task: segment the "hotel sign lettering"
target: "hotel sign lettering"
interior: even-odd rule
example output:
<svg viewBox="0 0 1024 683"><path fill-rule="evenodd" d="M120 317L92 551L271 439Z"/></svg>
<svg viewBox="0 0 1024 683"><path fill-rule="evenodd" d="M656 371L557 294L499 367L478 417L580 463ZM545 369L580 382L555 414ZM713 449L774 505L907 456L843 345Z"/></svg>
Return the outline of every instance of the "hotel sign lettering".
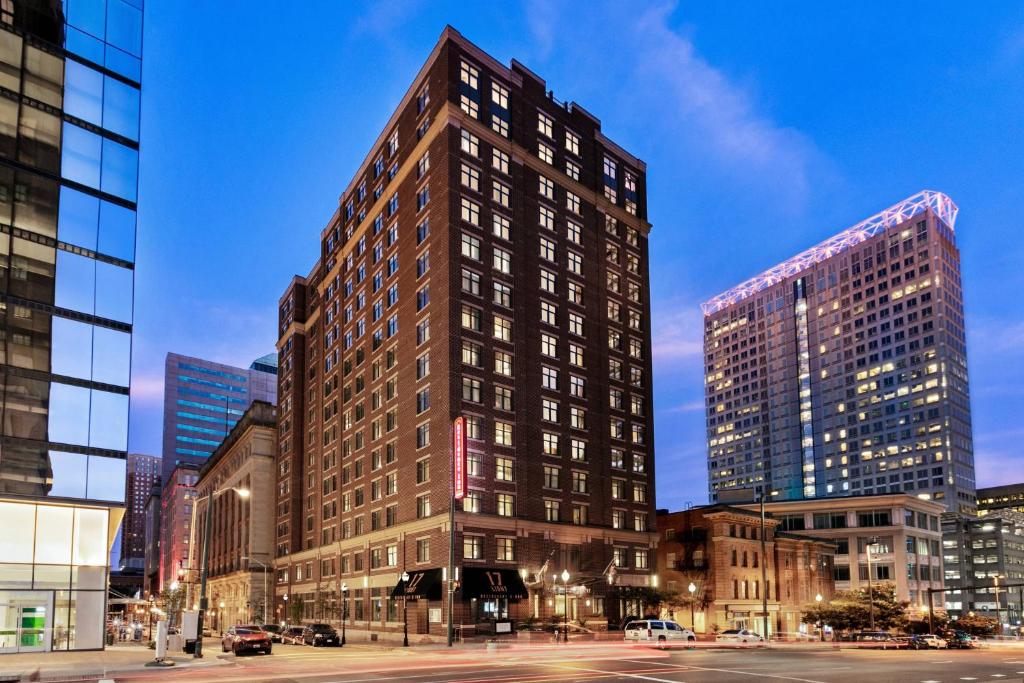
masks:
<svg viewBox="0 0 1024 683"><path fill-rule="evenodd" d="M466 427L466 419L462 416L458 416L453 423L453 447L452 456L453 496L455 500L461 500L465 498L468 486L467 476Z"/></svg>

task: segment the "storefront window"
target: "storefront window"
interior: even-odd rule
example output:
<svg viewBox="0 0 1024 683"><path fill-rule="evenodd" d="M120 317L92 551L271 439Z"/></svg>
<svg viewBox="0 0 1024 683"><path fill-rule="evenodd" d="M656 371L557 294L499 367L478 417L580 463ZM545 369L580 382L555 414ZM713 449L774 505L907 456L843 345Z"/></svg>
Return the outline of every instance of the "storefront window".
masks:
<svg viewBox="0 0 1024 683"><path fill-rule="evenodd" d="M102 648L107 575L106 561L109 533L109 510L99 509L1 502L0 507L0 556L8 562L0 565L0 652L36 652L72 649L98 649Z"/></svg>

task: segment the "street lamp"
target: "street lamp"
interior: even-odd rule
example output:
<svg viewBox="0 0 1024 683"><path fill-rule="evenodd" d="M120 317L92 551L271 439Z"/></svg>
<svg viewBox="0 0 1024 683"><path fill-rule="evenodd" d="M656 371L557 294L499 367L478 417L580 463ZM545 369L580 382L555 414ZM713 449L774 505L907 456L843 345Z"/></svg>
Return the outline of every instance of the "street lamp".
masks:
<svg viewBox="0 0 1024 683"><path fill-rule="evenodd" d="M815 596L816 605L818 610L820 616L820 608L823 597L819 592ZM824 642L824 622L821 620L819 620L820 635L820 639Z"/></svg>
<svg viewBox="0 0 1024 683"><path fill-rule="evenodd" d="M197 620L197 633L196 646L194 650L194 658L202 658L202 653L204 618L208 602L206 593L209 568L209 547L211 540L212 514L213 504L218 496L230 490L235 492L241 499L246 500L251 496L251 491L245 488L233 487L229 487L219 490L215 490L206 496L207 504L205 525L201 559L200 596L200 602ZM197 506L201 499L193 500L193 506Z"/></svg>
<svg viewBox="0 0 1024 683"><path fill-rule="evenodd" d="M877 541L877 537L871 537L865 548L867 564L869 601L869 618L870 630L874 632L874 605L873 596L871 559L872 547Z"/></svg>
<svg viewBox="0 0 1024 683"><path fill-rule="evenodd" d="M568 593L567 584L570 577L570 573L567 569L563 569L561 576L563 581L564 603L564 634L565 642L568 643Z"/></svg>
<svg viewBox="0 0 1024 683"><path fill-rule="evenodd" d="M695 609L694 605L695 599L695 594L697 587L694 582L690 582L688 586L688 590L690 594L691 618L691 628L695 633Z"/></svg>
<svg viewBox="0 0 1024 683"><path fill-rule="evenodd" d="M264 579L263 608L263 622L265 626L268 623L267 614L268 588L268 580L267 575L269 567L265 563L250 557L243 556L240 560L252 563L254 562L263 569Z"/></svg>
<svg viewBox="0 0 1024 683"><path fill-rule="evenodd" d="M403 647L409 647L408 634L407 605L408 596L407 593L407 589L409 578L408 572L404 571L401 577L403 584Z"/></svg>
<svg viewBox="0 0 1024 683"><path fill-rule="evenodd" d="M343 647L346 643L346 634L347 610L347 596L348 588L347 583L343 583L341 588L343 604L342 627L342 633L341 644Z"/></svg>

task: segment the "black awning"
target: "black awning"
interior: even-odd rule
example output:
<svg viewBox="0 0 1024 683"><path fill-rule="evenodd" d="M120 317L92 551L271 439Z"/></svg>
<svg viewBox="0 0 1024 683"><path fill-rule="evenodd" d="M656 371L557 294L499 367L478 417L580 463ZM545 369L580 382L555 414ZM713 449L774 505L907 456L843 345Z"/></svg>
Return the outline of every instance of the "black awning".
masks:
<svg viewBox="0 0 1024 683"><path fill-rule="evenodd" d="M409 580L407 584L400 579L398 584L394 588L391 594L392 598L422 599L439 600L442 596L442 569L434 568L409 572Z"/></svg>
<svg viewBox="0 0 1024 683"><path fill-rule="evenodd" d="M481 599L509 598L514 599L524 599L528 597L528 591L520 575L517 570L508 568L487 568L463 567L462 599L476 598Z"/></svg>

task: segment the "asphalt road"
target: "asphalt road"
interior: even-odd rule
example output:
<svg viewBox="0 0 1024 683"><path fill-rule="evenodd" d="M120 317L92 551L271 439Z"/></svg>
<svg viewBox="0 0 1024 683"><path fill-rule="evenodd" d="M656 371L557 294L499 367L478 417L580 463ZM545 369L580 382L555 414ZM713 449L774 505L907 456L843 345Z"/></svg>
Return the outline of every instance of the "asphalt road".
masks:
<svg viewBox="0 0 1024 683"><path fill-rule="evenodd" d="M554 645L524 647L488 652L478 646L453 649L393 648L348 645L343 649L317 649L295 646L278 646L272 655L223 656L221 665L203 669L147 671L112 677L118 682L155 680L230 683L364 683L409 681L413 683L491 683L583 681L690 683L734 681L770 683L789 681L804 683L947 683L963 681L1024 682L1024 649L993 648L975 651L893 651L774 648L725 650L709 648L663 651L615 643L598 645Z"/></svg>

